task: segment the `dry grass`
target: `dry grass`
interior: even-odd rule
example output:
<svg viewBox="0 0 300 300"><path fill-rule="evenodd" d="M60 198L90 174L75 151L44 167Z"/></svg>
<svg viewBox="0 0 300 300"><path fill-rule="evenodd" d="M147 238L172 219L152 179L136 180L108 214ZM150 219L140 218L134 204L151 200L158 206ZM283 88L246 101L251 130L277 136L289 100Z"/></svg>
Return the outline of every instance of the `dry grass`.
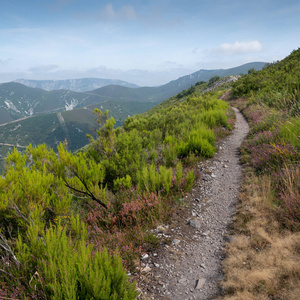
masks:
<svg viewBox="0 0 300 300"><path fill-rule="evenodd" d="M241 196L241 203L236 215L235 221L233 225L233 234L235 235L231 242L227 246L227 257L223 264L225 275L225 279L222 284L226 292L225 299L278 299L287 300L300 299L300 233L287 231L283 230L276 219L276 209L272 203L273 195L271 188L270 178L266 176L258 178L248 171L245 175L244 187Z"/></svg>

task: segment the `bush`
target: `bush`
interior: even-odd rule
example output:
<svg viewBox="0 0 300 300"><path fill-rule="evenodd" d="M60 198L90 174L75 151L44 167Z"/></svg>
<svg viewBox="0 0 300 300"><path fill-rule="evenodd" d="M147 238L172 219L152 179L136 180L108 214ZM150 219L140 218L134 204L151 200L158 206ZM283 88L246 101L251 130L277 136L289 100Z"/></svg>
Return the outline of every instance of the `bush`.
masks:
<svg viewBox="0 0 300 300"><path fill-rule="evenodd" d="M64 299L68 300L77 299L135 299L137 295L135 284L131 284L128 279L125 269L123 269L121 258L118 254L112 257L108 255L107 249L99 250L94 251L92 244L87 244L87 229L83 222L79 221L79 215L77 218L71 217L71 223L72 231L74 235L74 240L67 231L66 227L61 225L61 221L55 226L51 226L40 239L35 233L39 230L36 225L32 224L29 229L29 240L26 244L19 238L17 246L21 263L25 263L31 253L35 253L36 263L40 273L38 277L32 277L32 285L35 285L44 292L44 296L48 299ZM33 248L38 249L38 251L33 251Z"/></svg>

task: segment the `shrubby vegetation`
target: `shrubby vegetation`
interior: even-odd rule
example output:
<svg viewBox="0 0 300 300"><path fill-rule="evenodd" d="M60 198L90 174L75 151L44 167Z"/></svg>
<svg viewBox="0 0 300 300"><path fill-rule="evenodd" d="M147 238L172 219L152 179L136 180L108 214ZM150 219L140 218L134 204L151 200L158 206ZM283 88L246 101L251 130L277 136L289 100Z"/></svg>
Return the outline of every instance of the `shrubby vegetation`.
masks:
<svg viewBox="0 0 300 300"><path fill-rule="evenodd" d="M238 216L234 225L236 237L235 242L229 245L229 255L224 265L226 272L226 278L225 285L228 299L299 299L300 275L299 252L300 238L299 234L300 226L300 109L300 48L282 61L270 64L261 71L253 71L233 84L232 93L234 97L240 97L231 102L240 108L250 123L250 133L241 150L243 164L248 167L245 171L245 182Z"/></svg>
<svg viewBox="0 0 300 300"><path fill-rule="evenodd" d="M145 247L151 247L158 242L158 238L150 233L149 229L170 217L173 208L185 192L191 188L198 173L194 170L194 162L199 159L213 156L215 151L215 132L218 127L226 133L231 126L226 115L228 104L218 98L218 94L211 93L200 96L200 85L192 88L177 102L173 100L146 114L128 118L123 127L114 129L115 121L107 112L95 111L100 126L95 140L90 136L91 144L84 150L72 155L67 149L67 143L58 146L58 154L45 145L29 146L24 155L15 150L7 156L4 174L0 179L0 273L0 297L30 299L135 299L137 295L135 284L129 280L123 265L135 272L134 259L138 257Z"/></svg>
<svg viewBox="0 0 300 300"><path fill-rule="evenodd" d="M294 51L287 57L281 61L266 65L264 69L260 71L253 71L248 75L242 78L233 84L233 97L241 97L248 96L248 100L252 103L262 104L278 109L288 110L290 115L296 116L300 114L300 79L299 75L300 71L300 52L299 49Z"/></svg>

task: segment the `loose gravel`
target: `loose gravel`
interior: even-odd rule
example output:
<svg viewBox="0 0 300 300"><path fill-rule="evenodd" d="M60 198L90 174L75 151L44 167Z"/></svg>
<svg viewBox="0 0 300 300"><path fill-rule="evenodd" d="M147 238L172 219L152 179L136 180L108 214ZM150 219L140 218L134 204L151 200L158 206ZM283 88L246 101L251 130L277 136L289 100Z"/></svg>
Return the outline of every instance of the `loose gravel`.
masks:
<svg viewBox="0 0 300 300"><path fill-rule="evenodd" d="M179 210L169 226L159 226L156 231L158 235L163 237L167 242L160 247L155 253L149 253L142 261L142 279L139 283L142 292L140 297L148 299L169 299L176 300L195 299L199 300L206 299L216 299L220 292L219 283L224 277L221 266L224 257L223 248L225 241L231 239L227 235L228 226L235 211L241 182L241 167L239 159L239 148L249 129L247 122L239 111L234 108L237 118L235 128L232 134L223 140L215 157L198 165L202 175L191 192L186 199L188 209Z"/></svg>

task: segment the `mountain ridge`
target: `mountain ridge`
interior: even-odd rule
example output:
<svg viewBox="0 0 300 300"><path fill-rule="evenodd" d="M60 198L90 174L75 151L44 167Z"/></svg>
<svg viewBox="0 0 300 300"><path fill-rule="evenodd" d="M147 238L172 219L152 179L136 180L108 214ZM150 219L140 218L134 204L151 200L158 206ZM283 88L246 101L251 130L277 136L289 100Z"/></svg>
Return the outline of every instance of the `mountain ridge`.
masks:
<svg viewBox="0 0 300 300"><path fill-rule="evenodd" d="M138 87L137 85L126 81L116 79L112 79L96 78L88 77L86 78L69 79L61 80L37 80L21 79L17 79L13 82L17 82L33 88L40 88L47 91L56 90L62 90L60 89L68 90L76 92L84 92L88 91L108 85L112 84L134 88Z"/></svg>
<svg viewBox="0 0 300 300"><path fill-rule="evenodd" d="M68 139L68 147L72 152L87 144L86 133L93 134L97 125L94 119L93 110L98 107L103 111L108 110L116 121L116 126L121 126L127 117L145 112L164 101L181 92L188 92L191 86L203 79L209 79L214 76L221 76L244 73L253 68L262 68L265 63L253 63L230 69L226 69L199 71L177 79L159 87L148 87L130 88L122 86L111 85L87 92L75 92L67 90L59 90L47 91L37 88L31 88L16 82L4 83L0 84L0 126L0 143L25 146L30 143L35 144L45 143L55 148L58 143ZM0 158L5 157L11 146L0 145ZM59 120L61 115L64 120L63 127Z"/></svg>

